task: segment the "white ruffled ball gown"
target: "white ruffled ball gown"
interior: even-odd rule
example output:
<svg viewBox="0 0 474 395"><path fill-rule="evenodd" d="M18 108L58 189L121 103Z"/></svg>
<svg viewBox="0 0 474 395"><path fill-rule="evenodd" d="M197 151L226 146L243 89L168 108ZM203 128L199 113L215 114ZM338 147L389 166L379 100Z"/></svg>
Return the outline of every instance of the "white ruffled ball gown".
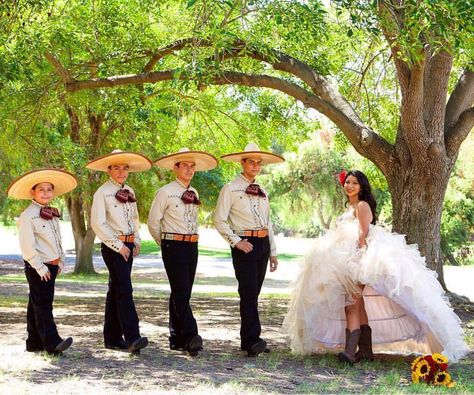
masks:
<svg viewBox="0 0 474 395"><path fill-rule="evenodd" d="M359 226L353 209L349 209L339 218L335 229L315 240L315 245L307 256L295 284L288 311L283 324L283 331L289 335L291 351L303 354L339 351L345 344L346 321L344 307L351 303L350 292L357 283L366 284L363 294L365 306L372 331L372 339L375 352L416 353L431 354L439 351L453 361L458 360L468 352L459 318L452 309L434 271L427 268L425 261L415 245L407 245L404 235L392 233L377 225L370 225L366 251L357 249Z"/></svg>

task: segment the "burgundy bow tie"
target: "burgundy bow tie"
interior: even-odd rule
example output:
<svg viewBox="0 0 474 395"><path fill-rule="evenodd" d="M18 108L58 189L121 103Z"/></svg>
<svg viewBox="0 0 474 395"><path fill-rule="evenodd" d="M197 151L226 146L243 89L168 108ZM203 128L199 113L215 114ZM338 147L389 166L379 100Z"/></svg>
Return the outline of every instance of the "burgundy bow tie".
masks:
<svg viewBox="0 0 474 395"><path fill-rule="evenodd" d="M181 197L182 201L186 204L190 204L201 205L201 203L197 196L195 192L190 190L186 190L182 195Z"/></svg>
<svg viewBox="0 0 474 395"><path fill-rule="evenodd" d="M245 192L250 195L265 197L267 197L266 196L265 192L261 189L259 185L257 184L251 183L247 188Z"/></svg>
<svg viewBox="0 0 474 395"><path fill-rule="evenodd" d="M134 195L127 189L121 189L119 190L118 190L115 196L117 200L118 200L122 203L130 202L132 203L137 201Z"/></svg>
<svg viewBox="0 0 474 395"><path fill-rule="evenodd" d="M55 217L60 217L60 214L58 209L53 207L45 206L40 209L40 217L46 220L51 220Z"/></svg>

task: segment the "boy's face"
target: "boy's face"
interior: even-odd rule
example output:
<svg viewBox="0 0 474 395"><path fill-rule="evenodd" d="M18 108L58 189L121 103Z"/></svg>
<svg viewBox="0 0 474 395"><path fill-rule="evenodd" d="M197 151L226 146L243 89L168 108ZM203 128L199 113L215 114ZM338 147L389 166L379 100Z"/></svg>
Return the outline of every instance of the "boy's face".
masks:
<svg viewBox="0 0 474 395"><path fill-rule="evenodd" d="M45 182L37 184L34 188L35 189L31 189L31 194L34 200L38 203L42 205L48 205L50 201L54 198L54 188L52 184L50 183Z"/></svg>
<svg viewBox="0 0 474 395"><path fill-rule="evenodd" d="M129 171L129 166L127 165L113 165L108 169L108 173L112 179L116 182L120 184L124 184L126 181L128 177Z"/></svg>
<svg viewBox="0 0 474 395"><path fill-rule="evenodd" d="M188 184L190 183L195 173L196 169L196 165L194 162L188 161L183 161L176 164L174 166L174 172L177 178L180 179L183 183Z"/></svg>
<svg viewBox="0 0 474 395"><path fill-rule="evenodd" d="M250 180L254 180L256 176L260 173L262 166L262 160L260 159L255 159L247 158L241 160L241 164L243 172L243 174L246 178Z"/></svg>

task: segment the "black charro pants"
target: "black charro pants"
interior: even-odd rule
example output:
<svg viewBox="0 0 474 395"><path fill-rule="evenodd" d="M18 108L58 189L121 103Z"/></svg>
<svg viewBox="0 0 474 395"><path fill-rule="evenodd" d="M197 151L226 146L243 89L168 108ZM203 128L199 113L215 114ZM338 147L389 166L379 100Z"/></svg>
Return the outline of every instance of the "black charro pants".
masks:
<svg viewBox="0 0 474 395"><path fill-rule="evenodd" d="M238 290L240 297L240 305L241 327L240 333L241 339L241 349L246 350L260 339L261 329L258 308L258 299L265 276L270 254L270 247L268 236L264 238L247 237L248 241L253 245L253 250L247 254L236 248L231 248L234 269L236 277L238 281Z"/></svg>
<svg viewBox="0 0 474 395"><path fill-rule="evenodd" d="M162 240L161 244L162 256L165 268L170 284L171 292L169 300L169 314L170 344L170 348L185 348L188 341L194 336L198 334L198 329L197 324L192 312L190 301L196 270L198 258L198 243L178 241Z"/></svg>
<svg viewBox="0 0 474 395"><path fill-rule="evenodd" d="M58 271L58 265L46 265L51 273L51 277L49 281L42 281L38 273L29 263L25 261L25 275L29 285L29 298L27 310L27 327L28 337L26 341L26 347L27 351L38 351L45 350L48 352L53 352L55 348L62 340L58 333L56 325L53 316L53 303L54 297L55 281Z"/></svg>
<svg viewBox="0 0 474 395"><path fill-rule="evenodd" d="M122 335L124 336L126 344L129 345L140 337L139 326L139 321L133 298L133 290L131 280L131 273L133 261L133 257L134 243L127 243L126 241L125 245L130 249L131 253L127 262L119 253L112 250L103 243L101 245L102 256L109 272L109 276L108 291L106 297L105 315L103 335L105 344L116 344L123 340Z"/></svg>

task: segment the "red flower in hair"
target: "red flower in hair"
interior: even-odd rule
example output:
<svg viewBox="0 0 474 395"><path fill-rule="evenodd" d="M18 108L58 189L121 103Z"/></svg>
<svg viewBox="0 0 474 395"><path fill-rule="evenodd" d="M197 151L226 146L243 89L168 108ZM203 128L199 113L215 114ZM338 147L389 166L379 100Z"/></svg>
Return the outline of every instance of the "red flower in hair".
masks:
<svg viewBox="0 0 474 395"><path fill-rule="evenodd" d="M340 172L338 176L339 182L343 187L346 178L347 172L344 170Z"/></svg>

